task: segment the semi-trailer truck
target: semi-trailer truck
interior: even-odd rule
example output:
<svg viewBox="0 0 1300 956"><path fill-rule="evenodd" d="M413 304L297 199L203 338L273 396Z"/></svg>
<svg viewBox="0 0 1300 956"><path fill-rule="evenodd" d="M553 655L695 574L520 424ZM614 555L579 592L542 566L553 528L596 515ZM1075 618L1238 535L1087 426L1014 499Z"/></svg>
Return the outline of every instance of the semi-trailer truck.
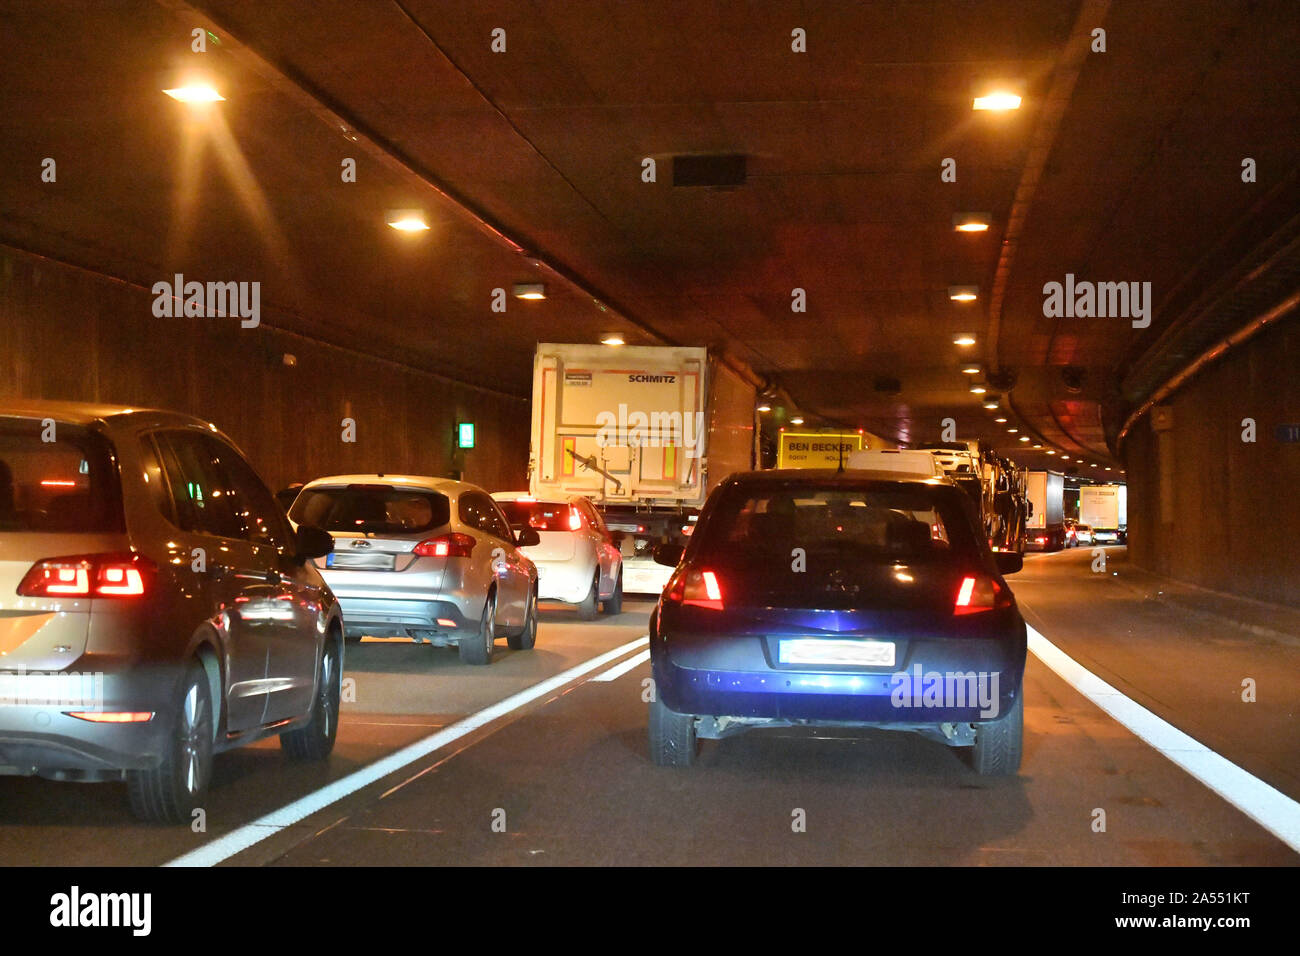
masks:
<svg viewBox="0 0 1300 956"><path fill-rule="evenodd" d="M1055 551L1064 547L1065 535L1063 510L1064 474L1047 471L1029 471L1026 475L1026 493L1029 505L1026 525L1027 549L1046 551Z"/></svg>
<svg viewBox="0 0 1300 956"><path fill-rule="evenodd" d="M580 493L593 499L623 556L625 592L660 593L672 570L652 561L655 544L685 539L709 491L733 472L752 468L755 389L702 348L597 345L544 343L537 346L534 368L529 493L543 500Z"/></svg>

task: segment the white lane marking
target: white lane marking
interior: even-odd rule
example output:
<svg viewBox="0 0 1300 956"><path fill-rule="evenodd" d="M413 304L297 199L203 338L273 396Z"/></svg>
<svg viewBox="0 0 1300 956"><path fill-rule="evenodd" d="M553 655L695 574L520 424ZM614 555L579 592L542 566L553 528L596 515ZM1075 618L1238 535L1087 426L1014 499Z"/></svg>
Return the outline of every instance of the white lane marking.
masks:
<svg viewBox="0 0 1300 956"><path fill-rule="evenodd" d="M620 677L641 664L649 660L651 653L648 649L618 664L606 671L589 679L593 681L612 681Z"/></svg>
<svg viewBox="0 0 1300 956"><path fill-rule="evenodd" d="M498 702L440 731L415 742L332 783L200 847L168 862L165 866L213 866L302 820L310 815L430 754L498 718L516 710L591 671L595 670L648 643L646 635L581 663Z"/></svg>
<svg viewBox="0 0 1300 956"><path fill-rule="evenodd" d="M1095 675L1059 649L1033 627L1027 626L1029 648L1042 662L1095 704L1159 752L1273 834L1300 854L1300 803L1249 773L1153 713Z"/></svg>

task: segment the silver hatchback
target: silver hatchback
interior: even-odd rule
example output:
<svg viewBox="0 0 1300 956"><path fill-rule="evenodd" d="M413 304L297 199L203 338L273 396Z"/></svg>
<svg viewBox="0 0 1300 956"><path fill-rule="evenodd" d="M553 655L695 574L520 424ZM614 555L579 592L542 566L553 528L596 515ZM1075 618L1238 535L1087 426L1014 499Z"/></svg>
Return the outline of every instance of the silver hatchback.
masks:
<svg viewBox="0 0 1300 956"><path fill-rule="evenodd" d="M511 649L532 649L536 640L538 579L536 565L518 549L539 543L538 532L528 527L515 536L497 504L483 489L465 482L430 477L373 475L328 476L307 483L291 506L290 517L297 526L321 528L335 537L336 550L316 564L343 608L347 638L403 636L437 646L456 645L461 659L470 664L490 664L497 636L505 636Z"/></svg>
<svg viewBox="0 0 1300 956"><path fill-rule="evenodd" d="M214 426L189 416L145 409L45 402L0 403L0 775L36 775L69 781L126 780L133 810L144 819L187 822L204 800L214 753L277 734L289 755L322 760L331 752L336 734L343 646L339 608L310 560L330 551L330 537L316 530L294 533L282 509L240 452Z"/></svg>

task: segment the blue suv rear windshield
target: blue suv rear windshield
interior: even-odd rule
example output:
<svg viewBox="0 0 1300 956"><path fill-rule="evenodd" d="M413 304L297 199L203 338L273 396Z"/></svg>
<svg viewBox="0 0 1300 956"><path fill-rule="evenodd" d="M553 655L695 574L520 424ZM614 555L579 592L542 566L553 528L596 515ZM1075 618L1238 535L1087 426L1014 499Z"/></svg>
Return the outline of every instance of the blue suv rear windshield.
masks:
<svg viewBox="0 0 1300 956"><path fill-rule="evenodd" d="M737 484L723 490L696 540L696 559L706 562L725 561L744 555L746 564L788 567L793 549L801 548L810 561L816 556L846 565L971 558L979 551L963 497L947 486L877 484L849 485L839 481L820 484L797 482Z"/></svg>

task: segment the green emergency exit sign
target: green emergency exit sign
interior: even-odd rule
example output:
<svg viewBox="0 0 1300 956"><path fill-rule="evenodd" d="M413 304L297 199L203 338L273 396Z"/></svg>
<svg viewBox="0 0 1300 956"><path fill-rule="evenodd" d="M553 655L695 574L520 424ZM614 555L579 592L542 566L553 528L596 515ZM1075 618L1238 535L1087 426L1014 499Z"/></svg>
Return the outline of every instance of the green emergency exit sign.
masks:
<svg viewBox="0 0 1300 956"><path fill-rule="evenodd" d="M457 446L461 449L471 449L475 447L475 425L471 422L461 422L457 424L456 436L457 434Z"/></svg>

